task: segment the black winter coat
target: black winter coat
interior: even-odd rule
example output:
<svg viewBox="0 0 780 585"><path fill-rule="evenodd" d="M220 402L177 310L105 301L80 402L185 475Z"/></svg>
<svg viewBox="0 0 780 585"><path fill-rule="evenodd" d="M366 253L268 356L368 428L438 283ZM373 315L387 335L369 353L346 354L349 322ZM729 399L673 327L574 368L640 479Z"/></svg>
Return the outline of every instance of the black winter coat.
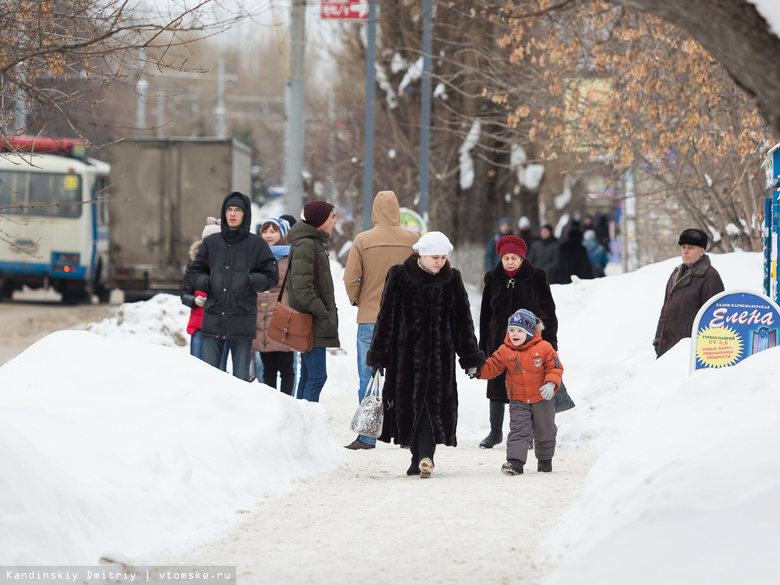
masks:
<svg viewBox="0 0 780 585"><path fill-rule="evenodd" d="M558 323L555 305L545 270L536 267L526 258L512 280L509 277L501 264L485 275L480 317L480 336L479 347L488 358L504 343L509 317L519 309L527 309L534 313L543 323L542 339L549 342L557 352L557 337ZM500 400L508 402L505 384L505 373L487 382L487 397L492 400Z"/></svg>
<svg viewBox="0 0 780 585"><path fill-rule="evenodd" d="M386 376L383 390L384 422L381 440L407 446L411 445L423 411L427 410L436 443L455 446L458 411L458 397L456 381L456 353L462 368L479 367L485 363L485 355L478 349L467 294L459 272L447 262L437 275L428 274L417 265L418 255L413 253L404 263L391 267L387 276L370 349L367 354L367 364L386 367Z"/></svg>
<svg viewBox="0 0 780 585"><path fill-rule="evenodd" d="M274 256L266 242L260 237L249 232L251 221L251 204L248 197L239 193L245 200L245 212L243 224L238 230L230 230L227 224L225 203L235 192L226 197L222 207L222 232L204 238L196 257L190 266L193 288L207 293L207 298L203 314L202 331L204 335L226 339L255 338L256 334L257 292L264 292L278 283L278 270Z"/></svg>
<svg viewBox="0 0 780 585"><path fill-rule="evenodd" d="M540 238L534 241L527 253L527 258L535 267L543 269L548 272L554 267L557 257L559 243L557 238L553 236L545 239Z"/></svg>
<svg viewBox="0 0 780 585"><path fill-rule="evenodd" d="M549 283L558 284L568 284L572 282L571 276L575 275L582 279L593 279L594 275L591 261L587 251L582 243L583 235L579 229L571 228L560 242L555 266L550 271Z"/></svg>

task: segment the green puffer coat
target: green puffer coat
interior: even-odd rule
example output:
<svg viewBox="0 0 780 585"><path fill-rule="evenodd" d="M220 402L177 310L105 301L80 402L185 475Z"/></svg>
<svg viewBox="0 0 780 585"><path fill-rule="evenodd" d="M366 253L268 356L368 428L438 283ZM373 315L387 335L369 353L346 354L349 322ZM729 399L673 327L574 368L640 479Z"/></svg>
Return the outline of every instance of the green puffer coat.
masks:
<svg viewBox="0 0 780 585"><path fill-rule="evenodd" d="M288 231L287 238L291 246L288 269L288 281L287 285L290 305L295 310L313 315L314 327L314 347L339 347L338 328L338 317L333 283L328 256L325 246L329 239L329 235L300 220ZM314 269L315 251L316 249L317 269L316 278Z"/></svg>

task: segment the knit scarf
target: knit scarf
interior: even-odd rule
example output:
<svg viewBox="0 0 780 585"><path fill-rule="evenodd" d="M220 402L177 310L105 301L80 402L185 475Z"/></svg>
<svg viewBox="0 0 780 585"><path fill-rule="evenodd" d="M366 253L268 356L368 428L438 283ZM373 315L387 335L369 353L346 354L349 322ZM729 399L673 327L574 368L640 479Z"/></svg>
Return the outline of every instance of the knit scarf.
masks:
<svg viewBox="0 0 780 585"><path fill-rule="evenodd" d="M274 256L277 261L284 257L288 256L290 251L290 245L271 245L270 249Z"/></svg>

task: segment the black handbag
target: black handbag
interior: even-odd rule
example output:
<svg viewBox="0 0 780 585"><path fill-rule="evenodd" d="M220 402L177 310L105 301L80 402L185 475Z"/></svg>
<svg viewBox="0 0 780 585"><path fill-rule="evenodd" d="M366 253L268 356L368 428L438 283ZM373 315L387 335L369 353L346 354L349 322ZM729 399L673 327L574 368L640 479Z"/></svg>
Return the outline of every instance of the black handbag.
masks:
<svg viewBox="0 0 780 585"><path fill-rule="evenodd" d="M569 395L565 385L562 380L560 387L554 397L555 405L555 412L557 413L565 411L575 407L575 404Z"/></svg>

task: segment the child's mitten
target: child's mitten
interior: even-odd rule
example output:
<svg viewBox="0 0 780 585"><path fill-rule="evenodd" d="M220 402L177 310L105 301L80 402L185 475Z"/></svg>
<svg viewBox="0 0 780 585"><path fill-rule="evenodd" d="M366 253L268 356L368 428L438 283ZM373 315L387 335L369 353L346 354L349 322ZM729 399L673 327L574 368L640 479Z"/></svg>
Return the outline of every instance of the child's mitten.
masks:
<svg viewBox="0 0 780 585"><path fill-rule="evenodd" d="M544 400L550 400L554 397L555 384L554 382L548 381L540 389L541 395Z"/></svg>

